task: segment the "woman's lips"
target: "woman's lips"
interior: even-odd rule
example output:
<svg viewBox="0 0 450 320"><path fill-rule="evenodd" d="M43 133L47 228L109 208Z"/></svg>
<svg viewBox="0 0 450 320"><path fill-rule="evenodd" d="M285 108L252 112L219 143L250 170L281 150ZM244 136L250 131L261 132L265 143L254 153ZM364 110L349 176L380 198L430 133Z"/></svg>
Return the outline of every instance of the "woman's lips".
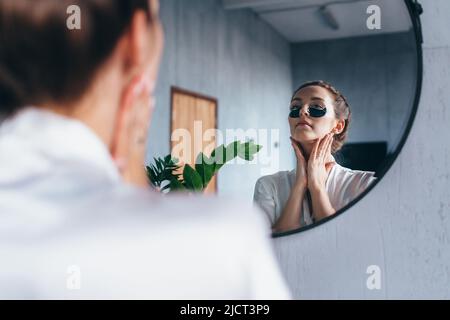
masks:
<svg viewBox="0 0 450 320"><path fill-rule="evenodd" d="M305 128L312 128L312 127L309 123L303 122L301 122L297 124L296 127Z"/></svg>

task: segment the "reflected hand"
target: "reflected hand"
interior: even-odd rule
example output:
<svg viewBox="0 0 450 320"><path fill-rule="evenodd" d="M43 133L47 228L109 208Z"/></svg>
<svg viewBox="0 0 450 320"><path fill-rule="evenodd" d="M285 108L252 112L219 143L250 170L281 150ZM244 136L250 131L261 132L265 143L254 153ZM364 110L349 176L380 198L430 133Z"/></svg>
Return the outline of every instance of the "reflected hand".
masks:
<svg viewBox="0 0 450 320"><path fill-rule="evenodd" d="M317 140L309 158L307 171L308 175L308 189L312 192L320 192L325 191L326 182L328 175L328 173L334 163L329 162L331 155L331 148L333 141L333 133L329 133L323 138Z"/></svg>
<svg viewBox="0 0 450 320"><path fill-rule="evenodd" d="M307 163L303 154L303 152L299 142L298 142L291 137L290 136L292 146L295 152L297 160L296 171L296 184L297 186L306 187L307 185L308 178L307 173Z"/></svg>

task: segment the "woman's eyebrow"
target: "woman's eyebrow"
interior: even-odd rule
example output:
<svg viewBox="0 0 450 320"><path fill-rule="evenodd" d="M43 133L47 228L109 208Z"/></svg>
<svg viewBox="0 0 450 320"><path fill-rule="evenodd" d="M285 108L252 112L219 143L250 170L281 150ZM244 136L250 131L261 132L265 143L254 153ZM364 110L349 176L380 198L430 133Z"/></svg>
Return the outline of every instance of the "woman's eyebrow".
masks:
<svg viewBox="0 0 450 320"><path fill-rule="evenodd" d="M312 97L311 100L319 100L324 102L326 101L322 98L318 97ZM297 101L302 102L302 99L298 98L293 98L291 102Z"/></svg>

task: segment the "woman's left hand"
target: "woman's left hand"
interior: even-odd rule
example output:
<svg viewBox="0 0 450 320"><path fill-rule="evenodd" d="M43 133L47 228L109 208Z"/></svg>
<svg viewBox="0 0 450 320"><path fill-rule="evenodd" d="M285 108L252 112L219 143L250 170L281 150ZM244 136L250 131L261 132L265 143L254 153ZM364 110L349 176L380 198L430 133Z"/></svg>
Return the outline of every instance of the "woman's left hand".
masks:
<svg viewBox="0 0 450 320"><path fill-rule="evenodd" d="M326 182L328 175L329 170L332 165L329 161L331 154L331 148L333 141L333 134L329 133L323 139L318 139L312 151L308 161L308 189L312 192L318 192L325 191Z"/></svg>

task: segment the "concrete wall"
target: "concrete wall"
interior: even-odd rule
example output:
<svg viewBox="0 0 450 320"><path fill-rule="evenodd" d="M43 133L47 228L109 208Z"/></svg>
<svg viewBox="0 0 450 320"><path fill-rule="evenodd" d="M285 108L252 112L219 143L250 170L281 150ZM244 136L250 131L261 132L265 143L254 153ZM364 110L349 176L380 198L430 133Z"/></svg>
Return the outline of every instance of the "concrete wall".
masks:
<svg viewBox="0 0 450 320"><path fill-rule="evenodd" d="M450 145L448 141L450 134L450 114L448 96L450 89L450 32L450 2L446 0L421 0L424 10L422 17L424 40L424 77L422 94L417 116L410 135L398 159L380 182L365 198L343 214L325 224L299 234L278 238L274 242L281 265L296 298L354 298L358 299L369 298L450 298ZM369 265L378 265L381 270L381 290L368 290L366 286L366 270Z"/></svg>
<svg viewBox="0 0 450 320"><path fill-rule="evenodd" d="M363 37L335 40L301 43L293 45L292 49L293 75L293 83L297 87L305 81L322 79L329 82L345 95L352 109L352 121L349 133L348 142L388 141L388 150L394 150L404 131L404 127L408 121L415 91L415 82L417 71L414 67L416 59L414 32L395 34Z"/></svg>
<svg viewBox="0 0 450 320"><path fill-rule="evenodd" d="M275 141L263 142L264 148L261 152L266 153L270 150L284 154L290 152L289 136L287 122L287 113L292 87L290 44L286 41L268 25L248 10L224 11L220 0L162 0L161 5L161 16L166 36L165 51L156 93L157 105L151 127L148 160L155 156L162 156L169 153L170 100L170 86L176 86L217 98L218 102L218 127L224 134L226 129L240 128L244 130L255 128L280 129L280 149L271 149ZM255 182L261 174L261 165L234 165L226 165L219 174L218 183L219 195L234 194L251 201ZM293 159L282 157L275 171L291 168Z"/></svg>

